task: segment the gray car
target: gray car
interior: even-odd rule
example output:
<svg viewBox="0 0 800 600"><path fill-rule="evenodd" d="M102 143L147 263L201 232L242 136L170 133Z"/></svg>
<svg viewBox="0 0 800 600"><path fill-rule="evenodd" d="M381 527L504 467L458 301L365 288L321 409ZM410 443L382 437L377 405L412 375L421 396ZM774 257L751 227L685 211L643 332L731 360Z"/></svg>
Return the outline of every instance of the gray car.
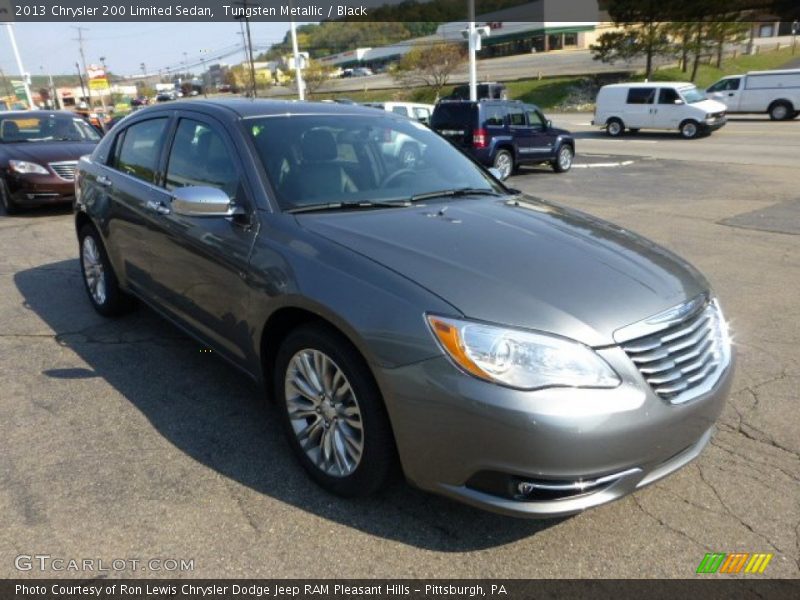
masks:
<svg viewBox="0 0 800 600"><path fill-rule="evenodd" d="M235 100L176 102L143 110L120 123L77 168L75 221L83 275L90 302L104 316L122 315L139 298L259 383L279 409L290 446L304 468L324 489L346 496L370 494L384 485L398 466L413 485L510 516L563 516L622 497L669 474L695 458L708 442L732 381L733 357L726 322L706 280L687 262L649 241L602 220L511 190L424 125L389 113L351 105ZM381 144L395 135L409 136L421 148L412 166L381 152Z"/></svg>

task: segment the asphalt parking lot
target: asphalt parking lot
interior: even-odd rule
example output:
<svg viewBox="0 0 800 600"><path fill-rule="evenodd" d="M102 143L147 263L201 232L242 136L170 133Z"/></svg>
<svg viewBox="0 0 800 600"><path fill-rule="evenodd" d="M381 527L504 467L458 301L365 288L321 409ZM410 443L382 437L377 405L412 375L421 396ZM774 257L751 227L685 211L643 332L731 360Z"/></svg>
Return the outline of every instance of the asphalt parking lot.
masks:
<svg viewBox="0 0 800 600"><path fill-rule="evenodd" d="M737 119L711 137L686 142L664 134L645 134L611 142L588 126L590 115L554 115L554 121L578 131L579 156L572 172L559 176L544 168L527 168L509 181L513 187L604 217L667 246L698 266L711 281L731 322L738 353L738 371L732 395L711 445L694 464L631 497L568 519L552 521L520 521L477 511L415 490L400 481L376 498L348 502L328 495L307 480L290 455L276 421L276 410L237 372L144 308L114 322L93 313L82 287L70 212L49 209L0 220L0 576L53 576L54 572L17 572L13 558L21 554L43 554L70 559L194 559L194 571L169 573L127 569L113 575L223 577L691 577L706 552L774 552L765 577L800 577L800 223L800 120L778 124L761 119Z"/></svg>

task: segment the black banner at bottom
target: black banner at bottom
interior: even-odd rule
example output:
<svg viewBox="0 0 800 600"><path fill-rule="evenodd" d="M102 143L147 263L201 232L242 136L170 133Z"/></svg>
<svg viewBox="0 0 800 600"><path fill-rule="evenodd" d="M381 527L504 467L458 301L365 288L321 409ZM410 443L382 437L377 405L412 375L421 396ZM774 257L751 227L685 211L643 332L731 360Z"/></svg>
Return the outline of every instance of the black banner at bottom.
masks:
<svg viewBox="0 0 800 600"><path fill-rule="evenodd" d="M531 580L527 579L435 580L313 580L291 579L282 580L186 579L122 579L0 580L0 600L81 600L91 598L102 600L178 599L183 600L261 600L268 598L287 600L318 600L322 598L379 600L401 598L409 600L481 598L502 600L567 598L578 600L589 600L639 598L647 600L681 598L702 600L763 598L784 600L800 598L800 580L772 580L751 578L723 579L713 577L688 580Z"/></svg>

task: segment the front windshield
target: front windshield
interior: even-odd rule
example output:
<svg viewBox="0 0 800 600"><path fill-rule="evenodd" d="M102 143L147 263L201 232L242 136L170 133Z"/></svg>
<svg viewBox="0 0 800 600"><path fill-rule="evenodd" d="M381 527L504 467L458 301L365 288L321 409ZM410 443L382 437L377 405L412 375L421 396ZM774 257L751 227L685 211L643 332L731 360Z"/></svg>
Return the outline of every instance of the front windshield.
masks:
<svg viewBox="0 0 800 600"><path fill-rule="evenodd" d="M44 115L30 115L26 114L0 115L0 143L37 142L68 141L96 141L100 139L100 135L87 123L79 118L64 114L51 113Z"/></svg>
<svg viewBox="0 0 800 600"><path fill-rule="evenodd" d="M504 190L470 160L456 150L446 141L419 122L376 111L376 115L300 115L250 118L244 122L284 211L325 203L345 204L389 202L437 192L469 188L501 194Z"/></svg>
<svg viewBox="0 0 800 600"><path fill-rule="evenodd" d="M706 96L695 87L689 87L685 88L681 88L680 92L685 102L690 103L694 103L702 101L707 99Z"/></svg>

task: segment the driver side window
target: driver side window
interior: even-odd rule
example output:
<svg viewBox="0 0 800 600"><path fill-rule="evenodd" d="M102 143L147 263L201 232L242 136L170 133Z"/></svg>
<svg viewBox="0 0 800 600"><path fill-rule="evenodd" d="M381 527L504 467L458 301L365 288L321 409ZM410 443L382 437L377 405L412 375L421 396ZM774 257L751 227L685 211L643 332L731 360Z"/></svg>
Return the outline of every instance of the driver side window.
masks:
<svg viewBox="0 0 800 600"><path fill-rule="evenodd" d="M186 186L205 186L218 188L225 192L233 202L240 193L240 179L234 162L221 135L204 123L184 118L179 122L169 156L165 185L168 190Z"/></svg>

